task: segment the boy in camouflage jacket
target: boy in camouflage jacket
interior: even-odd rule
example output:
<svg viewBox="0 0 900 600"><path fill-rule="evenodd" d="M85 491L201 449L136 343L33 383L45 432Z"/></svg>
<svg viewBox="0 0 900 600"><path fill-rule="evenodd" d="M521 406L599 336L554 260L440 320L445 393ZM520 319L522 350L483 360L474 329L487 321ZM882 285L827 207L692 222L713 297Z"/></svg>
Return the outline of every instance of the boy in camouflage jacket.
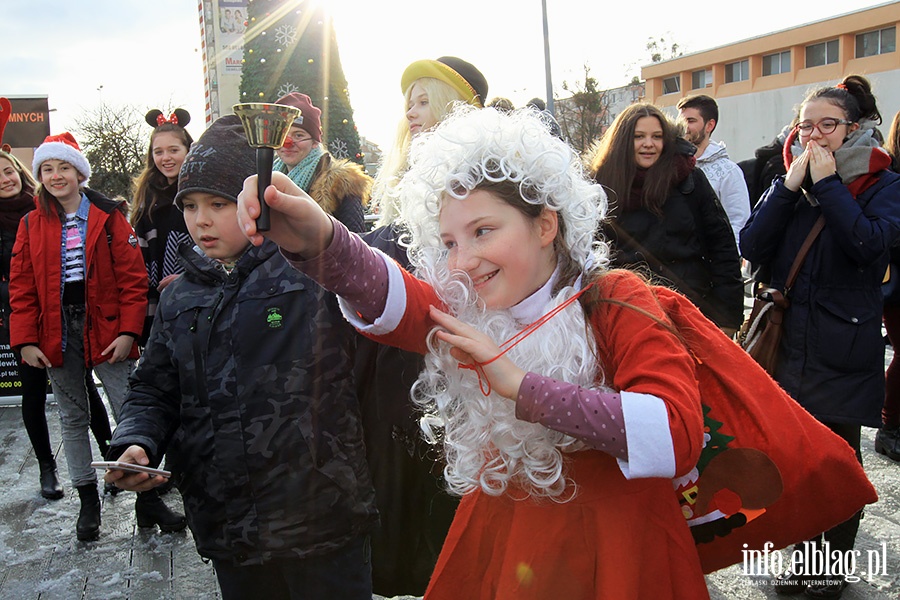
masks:
<svg viewBox="0 0 900 600"><path fill-rule="evenodd" d="M374 495L367 469L350 353L354 333L341 316L334 296L288 265L273 242L251 247L236 222L236 198L245 177L255 173L255 158L236 116L219 118L193 146L181 170L176 204L182 209L195 245L180 248L185 274L164 290L146 349L130 381L131 388L113 438L111 458L155 466L166 453L173 478L184 499L185 512L200 554L214 563L224 599L253 597L372 598L367 534L377 522ZM164 479L114 470L105 477L125 489L144 490L160 484Z"/></svg>

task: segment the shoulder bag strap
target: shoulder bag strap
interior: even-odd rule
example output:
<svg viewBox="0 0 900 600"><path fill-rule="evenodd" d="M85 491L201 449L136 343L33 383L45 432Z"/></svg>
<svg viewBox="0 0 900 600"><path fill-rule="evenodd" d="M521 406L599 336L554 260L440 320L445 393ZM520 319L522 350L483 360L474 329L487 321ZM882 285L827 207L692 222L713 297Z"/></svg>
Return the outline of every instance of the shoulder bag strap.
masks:
<svg viewBox="0 0 900 600"><path fill-rule="evenodd" d="M825 223L825 216L821 213L802 245L792 264L785 284L784 293L786 297L795 282L801 267L815 240L824 227Z"/></svg>

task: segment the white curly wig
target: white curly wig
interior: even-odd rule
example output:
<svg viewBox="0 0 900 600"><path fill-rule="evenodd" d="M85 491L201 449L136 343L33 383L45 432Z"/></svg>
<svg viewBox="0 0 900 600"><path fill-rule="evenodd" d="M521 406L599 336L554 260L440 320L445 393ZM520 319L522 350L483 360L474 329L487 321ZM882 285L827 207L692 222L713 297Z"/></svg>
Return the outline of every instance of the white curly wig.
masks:
<svg viewBox="0 0 900 600"><path fill-rule="evenodd" d="M409 233L409 256L418 276L431 283L453 314L501 343L523 328L506 310L484 310L464 273L450 271L438 227L443 198L463 199L480 186L507 180L516 183L522 200L559 212L560 230L554 247L561 262L575 263L577 273L568 281L558 281L562 269L557 269L547 311L579 292L583 275L608 266L608 245L595 239L599 219L606 213L607 202L601 187L586 178L577 155L567 144L550 134L547 124L532 109L505 113L496 110L459 106L433 131L416 138L411 149L409 170L399 184L400 220ZM447 345L431 337L425 367L413 389L413 399L426 412L421 422L426 439L443 442L447 463L445 474L450 490L462 495L478 487L493 496L506 492L510 484L531 495L561 499L566 488L564 453L583 447L575 439L540 425L516 419L514 403L493 393L485 398L472 371L460 370ZM596 343L588 331L582 309L576 302L543 325L540 332L511 349L507 355L523 369L586 387L599 387L603 379L596 362Z"/></svg>
<svg viewBox="0 0 900 600"><path fill-rule="evenodd" d="M400 222L412 234L411 247L417 249L442 249L438 220L444 195L462 199L483 182L513 181L518 184L521 197L531 204L541 204L558 213L565 226L564 247L575 262L583 267L591 263L598 265L607 263L608 247L595 241L598 223L607 213L607 200L601 186L586 178L580 159L568 144L550 134L548 125L534 109L523 109L507 113L491 108L479 109L460 103L438 127L414 138L410 152L410 167L399 185Z"/></svg>

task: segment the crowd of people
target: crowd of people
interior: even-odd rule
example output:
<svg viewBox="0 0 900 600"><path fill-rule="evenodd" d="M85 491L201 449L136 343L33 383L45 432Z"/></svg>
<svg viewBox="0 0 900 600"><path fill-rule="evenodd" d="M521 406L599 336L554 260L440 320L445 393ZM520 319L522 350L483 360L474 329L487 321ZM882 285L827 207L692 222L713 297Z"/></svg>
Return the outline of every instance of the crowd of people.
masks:
<svg viewBox="0 0 900 600"><path fill-rule="evenodd" d="M114 200L88 187L92 167L71 134L50 135L36 150L31 172L10 152L0 151L0 221L3 333L21 361L22 415L40 470L40 494L49 501L63 497L44 413L48 377L57 403L69 477L82 502L74 531L82 542L100 539L101 506L90 431L103 458L165 469L172 478L113 467L104 476L107 491L134 490L137 525L174 533L190 526L199 554L213 562L223 598L360 598L409 594L430 598L704 598L709 563L699 548L712 539L741 548L735 528L776 536L779 497L829 503L828 522L813 519L787 543L851 552L871 489L861 469L860 426L878 427L875 450L900 462L900 365L884 370L883 321L891 342L900 338L900 174L900 112L885 137L870 81L858 75L811 91L775 141L739 167L712 136L720 119L716 101L707 95L683 98L674 119L652 104L636 103L621 112L584 157L574 151L538 98L517 111L506 97L488 98L488 81L471 62L447 56L413 62L401 74L397 135L373 181L358 164L330 156L322 141L321 111L305 93L293 92L276 101L300 110L273 165L272 185L258 197L255 156L237 116L220 117L195 142L186 129L189 113L149 111L150 145L130 201ZM714 443L715 417L753 402L748 390L764 393L774 415L790 414L800 436L779 443L802 464L807 443L840 457L857 489L848 494L833 489L826 465L812 465L818 484L799 488L780 458L728 463L737 480L774 472L759 491L731 480L710 498L673 491L710 475L729 442ZM782 289L806 239L812 243L788 296L777 368L771 378L732 340L743 322L747 264L759 284ZM773 582L778 593L840 598L848 580L795 564ZM743 450L755 449L748 421L725 423ZM185 515L170 509L160 496L173 484L180 493ZM272 213L271 229L257 232L255 219L264 200ZM116 429L94 384L95 373L102 384ZM379 214L375 230L366 228L366 211Z"/></svg>

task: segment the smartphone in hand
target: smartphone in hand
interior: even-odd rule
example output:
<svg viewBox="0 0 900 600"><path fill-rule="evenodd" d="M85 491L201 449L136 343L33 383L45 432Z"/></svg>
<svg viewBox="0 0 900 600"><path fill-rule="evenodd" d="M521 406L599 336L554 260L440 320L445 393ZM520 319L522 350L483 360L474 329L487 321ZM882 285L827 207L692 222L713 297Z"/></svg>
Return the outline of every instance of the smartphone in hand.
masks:
<svg viewBox="0 0 900 600"><path fill-rule="evenodd" d="M171 472L162 469L154 468L133 463L118 461L95 461L90 464L92 468L108 470L119 470L138 473L147 473L153 476L159 476L167 478L171 478Z"/></svg>

